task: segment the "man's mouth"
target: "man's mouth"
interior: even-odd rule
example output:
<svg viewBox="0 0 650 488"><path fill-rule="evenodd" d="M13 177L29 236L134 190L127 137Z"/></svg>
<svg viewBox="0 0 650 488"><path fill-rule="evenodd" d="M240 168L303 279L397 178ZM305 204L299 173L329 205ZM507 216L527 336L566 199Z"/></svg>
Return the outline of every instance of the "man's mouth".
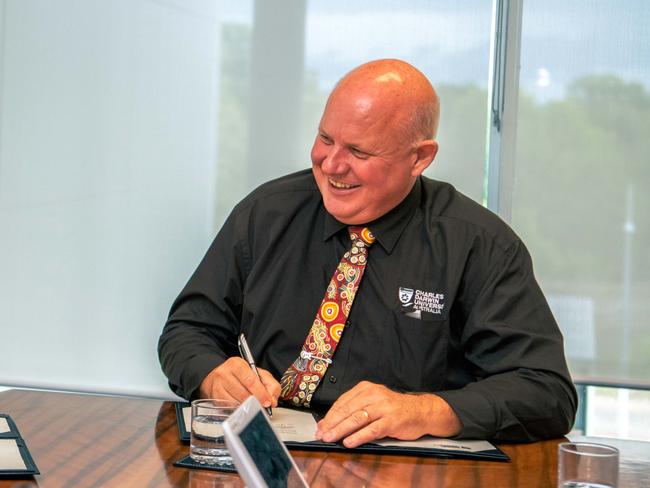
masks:
<svg viewBox="0 0 650 488"><path fill-rule="evenodd" d="M351 189L359 187L361 185L354 185L341 182L338 182L331 179L328 179L330 185L337 189L343 189L343 190L347 189Z"/></svg>

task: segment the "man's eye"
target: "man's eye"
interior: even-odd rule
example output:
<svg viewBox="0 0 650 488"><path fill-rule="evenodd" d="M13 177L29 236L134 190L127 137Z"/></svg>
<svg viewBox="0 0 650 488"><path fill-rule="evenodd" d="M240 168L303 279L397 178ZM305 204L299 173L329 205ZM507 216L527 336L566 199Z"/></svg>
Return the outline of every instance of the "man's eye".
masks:
<svg viewBox="0 0 650 488"><path fill-rule="evenodd" d="M327 136L323 134L319 134L319 137L322 142L327 145L333 144L332 143L332 139Z"/></svg>
<svg viewBox="0 0 650 488"><path fill-rule="evenodd" d="M371 155L357 148L352 148L350 149L351 153L356 157L360 159L367 159Z"/></svg>

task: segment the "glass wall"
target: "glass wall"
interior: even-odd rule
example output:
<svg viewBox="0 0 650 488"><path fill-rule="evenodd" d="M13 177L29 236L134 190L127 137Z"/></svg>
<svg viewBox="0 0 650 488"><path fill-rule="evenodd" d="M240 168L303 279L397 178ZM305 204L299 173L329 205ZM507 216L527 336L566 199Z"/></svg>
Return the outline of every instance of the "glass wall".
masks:
<svg viewBox="0 0 650 488"><path fill-rule="evenodd" d="M516 167L513 207L513 224L528 245L534 257L537 274L565 335L567 352L574 378L596 378L613 382L650 383L650 336L647 325L650 312L650 262L647 251L650 247L650 137L650 3L628 0L623 2L532 2L524 4Z"/></svg>
<svg viewBox="0 0 650 488"><path fill-rule="evenodd" d="M521 68L513 209L513 224L526 242L534 257L537 274L565 337L565 346L574 379L599 383L648 385L650 381L650 336L647 325L650 308L650 261L646 253L650 245L650 193L650 141L648 134L650 119L650 3L628 0L621 2L532 2L524 4L521 52ZM650 426L644 417L650 397L649 391L587 387L586 434L650 440Z"/></svg>

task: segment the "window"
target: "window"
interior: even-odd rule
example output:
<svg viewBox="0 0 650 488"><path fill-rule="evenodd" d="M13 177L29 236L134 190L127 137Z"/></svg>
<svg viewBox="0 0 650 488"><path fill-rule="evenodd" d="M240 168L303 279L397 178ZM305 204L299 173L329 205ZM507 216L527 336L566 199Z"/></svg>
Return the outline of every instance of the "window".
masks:
<svg viewBox="0 0 650 488"><path fill-rule="evenodd" d="M650 143L647 135L650 124L650 3L633 1L611 3L553 1L524 3L521 51L521 64L513 209L513 224L532 252L538 277L562 330L574 379L597 382L650 385L650 336L648 328L650 285L650 221L646 218L650 210ZM595 404L589 407L587 425L608 425L612 410ZM599 389L589 397L612 403L617 394ZM650 397L647 393L632 391L628 397L636 405Z"/></svg>

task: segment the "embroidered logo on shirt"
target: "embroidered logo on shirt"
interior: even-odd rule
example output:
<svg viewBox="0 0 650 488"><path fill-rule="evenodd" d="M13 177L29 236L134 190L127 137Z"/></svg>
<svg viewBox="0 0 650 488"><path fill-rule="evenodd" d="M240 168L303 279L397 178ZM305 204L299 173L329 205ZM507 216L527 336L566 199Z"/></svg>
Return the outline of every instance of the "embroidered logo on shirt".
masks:
<svg viewBox="0 0 650 488"><path fill-rule="evenodd" d="M426 291L416 289L412 289L404 287L399 287L398 294L399 299L402 306L402 311L408 315L418 318L420 318L422 312L424 312L436 315L441 315L444 309L444 303L445 295L442 293Z"/></svg>
<svg viewBox="0 0 650 488"><path fill-rule="evenodd" d="M399 287L399 299L403 306L407 306L412 304L411 300L413 296L414 292L414 290L409 288Z"/></svg>

